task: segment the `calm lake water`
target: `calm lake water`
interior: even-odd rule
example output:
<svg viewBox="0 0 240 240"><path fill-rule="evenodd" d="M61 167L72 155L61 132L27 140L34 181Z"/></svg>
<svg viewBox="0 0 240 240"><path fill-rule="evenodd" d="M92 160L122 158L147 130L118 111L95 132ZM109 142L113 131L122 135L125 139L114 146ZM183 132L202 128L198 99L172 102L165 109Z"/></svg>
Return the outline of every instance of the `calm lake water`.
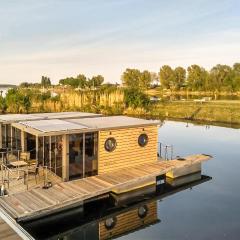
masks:
<svg viewBox="0 0 240 240"><path fill-rule="evenodd" d="M212 180L195 187L191 190L182 191L169 197L158 203L158 215L161 220L160 223L145 229L120 238L121 239L217 239L240 239L240 182L240 130L228 128L211 126L197 126L180 122L166 121L159 131L159 140L164 143L169 144L173 144L175 155L183 156L196 153L207 153L213 155L214 159L203 164L203 173L212 177Z"/></svg>
<svg viewBox="0 0 240 240"><path fill-rule="evenodd" d="M173 144L174 148L174 155L185 156L190 154L203 153L214 155L214 159L203 164L203 174L211 176L211 180L179 192L160 200L150 200L149 206L153 212L151 216L158 221L151 222L148 225L146 220L142 222L143 227L136 227L126 234L122 232L121 240L128 239L132 240L147 239L161 239L165 240L180 239L240 239L240 186L240 130L222 127L196 125L180 122L166 121L163 126L159 129L159 141L165 144ZM101 220L95 221L93 218L88 225L80 219L85 217L80 214L75 217L60 224L55 224L57 234L50 239L78 240L79 239L99 239L99 233L104 235L101 231ZM132 217L132 213L136 215L134 205L132 209L126 208L125 213L121 213L122 219L124 215L128 221L122 226L127 230L128 226L135 223ZM51 227L48 225L44 226L36 225L34 229L50 232ZM96 212L102 210L98 207L88 208ZM35 233L38 239L45 239L44 237ZM34 232L33 226L26 228ZM105 214L99 213L99 218ZM68 223L68 230L64 229Z"/></svg>

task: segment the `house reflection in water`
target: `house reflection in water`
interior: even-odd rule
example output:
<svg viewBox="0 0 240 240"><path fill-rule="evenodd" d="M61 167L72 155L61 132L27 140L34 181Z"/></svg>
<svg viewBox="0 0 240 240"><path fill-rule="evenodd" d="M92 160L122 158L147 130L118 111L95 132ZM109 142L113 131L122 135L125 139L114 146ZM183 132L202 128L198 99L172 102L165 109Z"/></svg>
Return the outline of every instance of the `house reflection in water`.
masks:
<svg viewBox="0 0 240 240"><path fill-rule="evenodd" d="M109 239L110 237L114 237L145 227L155 223L159 222L158 216L157 213L157 201L153 201L153 202L142 205L134 209L128 211L124 213L119 214L102 221L99 224L99 239Z"/></svg>
<svg viewBox="0 0 240 240"><path fill-rule="evenodd" d="M107 217L102 220L91 222L90 223L71 230L54 237L47 239L56 240L89 240L87 239L96 240L101 240L115 238L146 227L159 222L157 211L157 200L144 204L138 206L131 209L127 208L119 213L112 214L112 215Z"/></svg>
<svg viewBox="0 0 240 240"><path fill-rule="evenodd" d="M90 202L83 207L75 209L70 213L63 214L62 216L54 216L41 219L23 224L23 227L36 239L63 240L102 240L116 238L139 230L153 225L160 222L160 218L158 211L159 200L176 193L196 186L212 179L210 177L199 174L193 174L195 175L190 175L173 182L166 182L158 185L157 188L152 191L147 191L147 193L137 197L126 192L126 196L118 201L119 205L115 206L105 199L100 200L97 202Z"/></svg>

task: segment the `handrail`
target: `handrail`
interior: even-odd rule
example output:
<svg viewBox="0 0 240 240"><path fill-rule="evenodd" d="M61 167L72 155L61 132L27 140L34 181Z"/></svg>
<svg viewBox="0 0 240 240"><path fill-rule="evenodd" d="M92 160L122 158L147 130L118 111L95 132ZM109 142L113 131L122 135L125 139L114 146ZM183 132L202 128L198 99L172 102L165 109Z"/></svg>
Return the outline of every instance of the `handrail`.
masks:
<svg viewBox="0 0 240 240"><path fill-rule="evenodd" d="M164 158L165 160L169 160L168 152L169 148L171 152L170 153L170 158L172 161L173 157L173 145L170 145L164 144L161 142L157 142L158 146L158 151L159 149L158 154L158 156L162 158L163 158L162 153L162 148L164 151Z"/></svg>
<svg viewBox="0 0 240 240"><path fill-rule="evenodd" d="M25 169L19 168L9 168L8 164L7 166L9 155L11 153L16 152L18 153L18 157L17 155L16 160L20 160L20 154L21 150L15 150L11 149L11 151L7 150L8 151L1 151L0 154L0 166L2 174L2 184L5 188L5 184L7 181L7 186L8 190L10 188L10 184L11 176L13 173L19 172L23 172L24 174L24 185L26 185L28 190L29 184L29 179L28 181L29 172L31 165L27 165ZM51 167L46 165L42 165L40 166L36 165L34 168L35 171L39 171L40 167L41 168L43 169L44 179L44 187L49 182L48 179L48 175L51 174L57 177L60 177L52 170L55 170L63 167L61 166ZM34 150L33 148L32 151ZM28 151L29 152L32 150Z"/></svg>
<svg viewBox="0 0 240 240"><path fill-rule="evenodd" d="M24 170L22 169L16 169L12 168L14 169L9 168L6 164L2 163L1 163L2 179L2 184L5 188L5 183L6 171L7 173L7 178L8 190L10 187L10 173L18 172L18 173L22 171L24 172Z"/></svg>

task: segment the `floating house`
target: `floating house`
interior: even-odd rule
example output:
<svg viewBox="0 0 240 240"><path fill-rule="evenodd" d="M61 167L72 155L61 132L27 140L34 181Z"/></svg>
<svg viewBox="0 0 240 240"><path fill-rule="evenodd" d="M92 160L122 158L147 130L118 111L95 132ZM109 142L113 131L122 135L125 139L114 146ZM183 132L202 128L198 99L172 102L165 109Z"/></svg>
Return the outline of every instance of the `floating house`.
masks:
<svg viewBox="0 0 240 240"><path fill-rule="evenodd" d="M104 117L94 114L72 113L65 113L63 114L35 114L23 116L15 115L12 122L8 121L2 121L1 128L2 135L1 139L0 148L7 147L9 152L14 151L17 157L28 162L37 162L39 166L45 166L48 170L53 172L64 181L82 178L117 170L124 167L128 167L147 162L155 162L157 159L156 148L157 150L157 128L158 122L122 116ZM9 119L10 115L6 115L4 119Z"/></svg>
<svg viewBox="0 0 240 240"><path fill-rule="evenodd" d="M208 155L199 154L167 161L158 158L158 133L159 121L149 120L123 116L103 116L99 114L75 112L59 113L19 114L0 115L0 154L1 166L0 177L1 183L0 214L11 220L17 228L21 228L18 222L32 221L82 206L86 203L111 196L120 202L124 200L124 194L129 193L137 198L137 191L145 189L155 189L158 179L164 180L166 177L175 178L201 171L201 163L212 158Z"/></svg>

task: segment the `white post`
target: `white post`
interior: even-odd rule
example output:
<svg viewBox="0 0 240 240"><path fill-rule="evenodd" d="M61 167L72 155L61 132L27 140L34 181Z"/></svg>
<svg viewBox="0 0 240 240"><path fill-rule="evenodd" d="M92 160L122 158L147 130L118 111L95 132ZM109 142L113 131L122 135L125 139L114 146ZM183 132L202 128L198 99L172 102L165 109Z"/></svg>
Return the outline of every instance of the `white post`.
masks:
<svg viewBox="0 0 240 240"><path fill-rule="evenodd" d="M26 146L25 137L26 135L24 131L22 129L21 132L21 148L24 153L26 150Z"/></svg>
<svg viewBox="0 0 240 240"><path fill-rule="evenodd" d="M36 136L36 159L38 162L38 151L39 145L38 136Z"/></svg>
<svg viewBox="0 0 240 240"><path fill-rule="evenodd" d="M83 170L82 168L83 174L83 179L85 176L85 158L86 160L85 155L85 133L83 133Z"/></svg>
<svg viewBox="0 0 240 240"><path fill-rule="evenodd" d="M66 135L66 134L62 136L62 143L63 141L62 148L62 178L64 181L68 181L69 179L69 135Z"/></svg>
<svg viewBox="0 0 240 240"><path fill-rule="evenodd" d="M2 148L2 124L0 124L0 148Z"/></svg>
<svg viewBox="0 0 240 240"><path fill-rule="evenodd" d="M11 134L10 138L11 136L10 142L11 140L11 151L13 148L13 127L10 125L9 124L10 130L10 136ZM15 145L16 143L16 134L15 136ZM9 146L8 145L8 147L9 147ZM16 149L17 149L17 148L16 147Z"/></svg>
<svg viewBox="0 0 240 240"><path fill-rule="evenodd" d="M52 172L52 160L51 151L52 153L51 144L51 136L49 136L49 167Z"/></svg>

